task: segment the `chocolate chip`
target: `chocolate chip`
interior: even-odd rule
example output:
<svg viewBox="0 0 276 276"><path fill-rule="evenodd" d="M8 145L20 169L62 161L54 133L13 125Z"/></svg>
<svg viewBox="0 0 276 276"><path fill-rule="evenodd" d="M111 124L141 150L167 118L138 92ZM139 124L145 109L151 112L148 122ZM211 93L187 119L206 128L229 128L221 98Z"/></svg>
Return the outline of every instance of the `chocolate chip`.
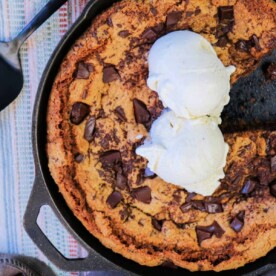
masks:
<svg viewBox="0 0 276 276"><path fill-rule="evenodd" d="M133 189L132 193L133 197L139 201L144 202L142 203L149 204L151 201L151 190L148 186L145 186L141 187Z"/></svg>
<svg viewBox="0 0 276 276"><path fill-rule="evenodd" d="M85 63L82 61L77 64L77 67L74 73L74 77L78 79L88 79L91 72L93 72L94 68L94 66L93 65L89 63Z"/></svg>
<svg viewBox="0 0 276 276"><path fill-rule="evenodd" d="M227 39L227 36L228 32L232 31L234 23L233 21L228 21L228 22L218 25L217 29L215 34L216 38L220 38L225 37L223 38ZM221 43L223 44L223 39Z"/></svg>
<svg viewBox="0 0 276 276"><path fill-rule="evenodd" d="M197 226L196 229L196 231L199 245L204 240L212 237L212 235L214 235L218 238L221 238L222 236L225 232L220 226L217 222L218 221L214 221L211 225L207 226Z"/></svg>
<svg viewBox="0 0 276 276"><path fill-rule="evenodd" d="M76 154L74 158L74 159L77 163L81 163L84 159L84 155L80 154Z"/></svg>
<svg viewBox="0 0 276 276"><path fill-rule="evenodd" d="M116 69L114 65L110 65L106 67L103 70L103 82L105 83L109 83L118 79L119 77L118 71Z"/></svg>
<svg viewBox="0 0 276 276"><path fill-rule="evenodd" d="M104 168L108 168L113 167L121 163L121 155L119 151L115 150L111 150L104 153L100 156L100 160Z"/></svg>
<svg viewBox="0 0 276 276"><path fill-rule="evenodd" d="M230 224L230 227L236 232L240 232L244 225L244 217L245 213L244 211L240 211L232 220Z"/></svg>
<svg viewBox="0 0 276 276"><path fill-rule="evenodd" d="M201 13L201 9L198 7L197 7L194 14L195 14L195 16L199 15Z"/></svg>
<svg viewBox="0 0 276 276"><path fill-rule="evenodd" d="M157 37L157 35L155 31L152 28L148 28L143 32L141 37L144 39L149 40L147 41L152 41L156 39Z"/></svg>
<svg viewBox="0 0 276 276"><path fill-rule="evenodd" d="M253 34L249 40L239 40L235 45L235 47L238 51L245 52L249 53L251 48L254 47L259 51L261 51L261 46L260 46L258 37L254 34L254 36Z"/></svg>
<svg viewBox="0 0 276 276"><path fill-rule="evenodd" d="M235 45L236 50L243 52L247 52L248 53L250 52L250 48L251 48L249 43L248 42L248 41L243 40L239 40Z"/></svg>
<svg viewBox="0 0 276 276"><path fill-rule="evenodd" d="M124 176L122 172L118 172L116 176L116 187L117 187L122 190L126 189L127 187L127 177L125 175Z"/></svg>
<svg viewBox="0 0 276 276"><path fill-rule="evenodd" d="M186 202L190 202L192 198L194 198L196 195L196 193L192 192L193 193L188 193L188 194L185 200Z"/></svg>
<svg viewBox="0 0 276 276"><path fill-rule="evenodd" d="M172 12L167 15L166 22L166 27L169 28L175 26L180 20L182 16L182 12L178 11L174 11L176 12Z"/></svg>
<svg viewBox="0 0 276 276"><path fill-rule="evenodd" d="M204 211L202 212L206 211L203 201L197 200L193 201L191 201L193 208L197 210Z"/></svg>
<svg viewBox="0 0 276 276"><path fill-rule="evenodd" d="M121 220L126 221L130 215L130 211L128 207L124 207L124 209L120 211L119 212Z"/></svg>
<svg viewBox="0 0 276 276"><path fill-rule="evenodd" d="M162 22L158 24L153 27L153 31L154 30L156 34L158 34L162 33L165 27L165 24Z"/></svg>
<svg viewBox="0 0 276 276"><path fill-rule="evenodd" d="M230 226L234 231L238 233L239 232L240 232L243 227L243 222L242 222L237 218L236 217L231 221Z"/></svg>
<svg viewBox="0 0 276 276"><path fill-rule="evenodd" d="M111 17L108 17L106 22L109 27L113 27L113 23Z"/></svg>
<svg viewBox="0 0 276 276"><path fill-rule="evenodd" d="M215 45L215 46L220 47L225 47L226 46L228 42L228 38L225 36L221 36L223 37L220 37Z"/></svg>
<svg viewBox="0 0 276 276"><path fill-rule="evenodd" d="M192 202L184 202L186 203L182 204L180 208L183 213L184 213L192 209L193 205L192 206Z"/></svg>
<svg viewBox="0 0 276 276"><path fill-rule="evenodd" d="M218 238L221 238L222 236L225 232L221 227L215 220L212 225L211 225L209 229L211 229L212 230L214 235Z"/></svg>
<svg viewBox="0 0 276 276"><path fill-rule="evenodd" d="M242 193L240 194L246 195L251 194L249 193L253 192L256 187L258 183L256 179L254 178L247 178L244 183L242 188L240 192Z"/></svg>
<svg viewBox="0 0 276 276"><path fill-rule="evenodd" d="M270 192L272 196L276 197L276 180L274 180L271 184L270 182L269 189L270 187Z"/></svg>
<svg viewBox="0 0 276 276"><path fill-rule="evenodd" d="M113 191L108 197L106 203L107 201L107 203L110 207L110 208L114 209L121 201L123 198L122 194L121 193L117 191Z"/></svg>
<svg viewBox="0 0 276 276"><path fill-rule="evenodd" d="M134 99L133 102L134 108L134 112L136 123L141 124L147 124L150 120L151 119L151 115L146 106L143 102L137 99Z"/></svg>
<svg viewBox="0 0 276 276"><path fill-rule="evenodd" d="M154 218L152 218L152 224L154 228L158 231L161 231L162 229L163 224L163 220L158 220Z"/></svg>
<svg viewBox="0 0 276 276"><path fill-rule="evenodd" d="M211 214L218 213L224 212L223 211L223 209L221 204L220 203L206 202L205 201L204 205L207 212Z"/></svg>
<svg viewBox="0 0 276 276"><path fill-rule="evenodd" d="M254 34L253 36L252 34L251 41L253 47L254 47L259 51L261 51L261 48L258 37Z"/></svg>
<svg viewBox="0 0 276 276"><path fill-rule="evenodd" d="M235 19L234 18L234 13L233 6L222 6L218 8L218 16L220 21L231 20Z"/></svg>
<svg viewBox="0 0 276 276"><path fill-rule="evenodd" d="M129 36L130 34L128 30L123 30L119 32L118 35L123 38L125 38Z"/></svg>
<svg viewBox="0 0 276 276"><path fill-rule="evenodd" d="M92 142L94 136L94 132L95 128L96 120L94 116L90 116L86 123L84 134L84 137L89 143Z"/></svg>
<svg viewBox="0 0 276 276"><path fill-rule="evenodd" d="M114 112L118 118L121 122L125 122L127 121L126 116L124 110L121 106L119 106L115 108Z"/></svg>
<svg viewBox="0 0 276 276"><path fill-rule="evenodd" d="M89 113L90 111L90 107L86 104L81 102L77 102L73 104L70 116L70 120L73 124L78 125L84 120Z"/></svg>
<svg viewBox="0 0 276 276"><path fill-rule="evenodd" d="M147 167L146 168L144 171L144 175L143 176L144 178L148 178L152 179L158 176Z"/></svg>
<svg viewBox="0 0 276 276"><path fill-rule="evenodd" d="M265 71L265 73L266 79L271 80L276 80L276 63L273 63L269 64Z"/></svg>
<svg viewBox="0 0 276 276"><path fill-rule="evenodd" d="M202 230L200 230L197 226L196 231L197 239L200 246L202 242L202 241L208 239L212 237L212 233L211 232L207 232Z"/></svg>

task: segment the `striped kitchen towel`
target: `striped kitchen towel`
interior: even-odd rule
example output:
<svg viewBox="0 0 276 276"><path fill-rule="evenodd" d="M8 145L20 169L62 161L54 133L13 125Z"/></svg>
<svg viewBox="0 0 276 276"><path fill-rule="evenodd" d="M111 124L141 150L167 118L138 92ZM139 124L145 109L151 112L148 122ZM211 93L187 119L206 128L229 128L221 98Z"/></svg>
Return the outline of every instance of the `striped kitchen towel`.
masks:
<svg viewBox="0 0 276 276"><path fill-rule="evenodd" d="M22 65L24 73L24 88L17 100L0 114L0 236L0 252L4 253L21 254L32 256L40 259L52 267L57 275L83 275L86 273L66 273L61 271L51 264L32 242L23 229L22 220L28 199L32 188L34 177L34 166L32 153L31 134L31 130L32 112L37 89L44 68L51 54L62 37L81 12L88 0L70 0L53 16L34 34L33 34L23 46L20 53ZM47 0L0 0L0 41L6 41L14 37L33 17L47 2ZM40 211L39 223L51 240L64 255L68 257L75 257L82 256L86 253L67 232L61 225L57 218L53 215L50 208L45 207Z"/></svg>

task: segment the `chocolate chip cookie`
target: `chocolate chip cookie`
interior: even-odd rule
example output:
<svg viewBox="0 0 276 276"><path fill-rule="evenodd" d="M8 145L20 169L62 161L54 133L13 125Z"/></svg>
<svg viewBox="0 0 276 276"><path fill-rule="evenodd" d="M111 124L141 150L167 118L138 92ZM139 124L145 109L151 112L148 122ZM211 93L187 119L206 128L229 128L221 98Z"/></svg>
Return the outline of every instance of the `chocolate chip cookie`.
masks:
<svg viewBox="0 0 276 276"><path fill-rule="evenodd" d="M203 270L213 270L218 271L240 267L261 257L276 246L276 132L262 130L224 135L230 147L224 178L219 189L211 197L203 197L166 182L147 169L147 160L135 154L136 147L141 144L148 135L152 122L162 113L163 107L156 92L150 90L146 84L148 73L147 55L152 44L160 37L171 31L188 29L200 34L210 41L225 66L234 65L237 69L232 78L232 83L242 76L253 71L260 58L276 47L276 4L272 0L193 0L135 1L125 0L115 4L96 18L89 29L77 40L62 62L50 95L47 117L48 130L47 149L50 171L69 207L86 228L107 247L127 258L146 266L173 265L194 271ZM268 74L274 76L274 66L268 69Z"/></svg>

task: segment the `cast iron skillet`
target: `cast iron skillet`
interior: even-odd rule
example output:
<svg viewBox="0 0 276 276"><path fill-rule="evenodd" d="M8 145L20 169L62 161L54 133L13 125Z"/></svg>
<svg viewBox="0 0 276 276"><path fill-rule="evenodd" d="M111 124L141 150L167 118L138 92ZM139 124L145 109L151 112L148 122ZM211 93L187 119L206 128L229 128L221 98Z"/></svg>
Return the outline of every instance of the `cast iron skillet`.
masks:
<svg viewBox="0 0 276 276"><path fill-rule="evenodd" d="M53 82L62 61L67 52L75 41L89 26L93 18L116 1L112 0L92 0L88 4L82 15L72 27L59 44L50 59L42 78L37 94L33 117L33 127L32 131L33 139L33 147L36 170L36 175L33 188L24 217L24 227L31 238L43 253L56 265L62 269L68 271L97 271L101 270L110 271L116 271L126 275L167 275L172 272L175 275L214 275L214 272L202 272L192 273L186 270L180 268L176 269L160 267L151 268L142 266L119 255L106 248L95 238L90 234L73 214L67 205L61 194L58 192L58 188L51 176L48 167L48 162L45 148L46 142L46 116L48 100ZM88 252L88 256L83 259L67 259L59 252L43 233L37 224L37 219L40 209L44 205L50 206L61 221L76 239ZM267 256L262 258L235 271L229 271L218 273L221 275L254 275L259 275L276 267L276 250L272 250ZM236 118L238 113L238 101L232 100L234 103L233 109L236 112L226 114L229 124L231 117L233 122L237 122ZM275 83L270 87L264 84L265 88L259 88L258 93L263 89L276 92ZM246 93L256 93L256 89L251 89L246 88ZM271 110L276 120L276 109L271 108ZM242 90L242 84L234 86ZM276 54L269 58L276 60ZM262 119L267 119L257 115ZM250 114L254 113L251 109ZM257 78L253 76L252 80ZM274 100L269 99L270 102Z"/></svg>

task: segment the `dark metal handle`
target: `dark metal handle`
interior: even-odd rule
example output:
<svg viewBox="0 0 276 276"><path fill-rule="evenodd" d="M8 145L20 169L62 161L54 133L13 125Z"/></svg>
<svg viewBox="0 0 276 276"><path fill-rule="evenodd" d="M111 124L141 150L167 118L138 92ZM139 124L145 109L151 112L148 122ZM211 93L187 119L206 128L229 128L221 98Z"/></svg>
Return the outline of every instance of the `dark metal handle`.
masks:
<svg viewBox="0 0 276 276"><path fill-rule="evenodd" d="M49 195L44 183L42 177L36 177L32 191L27 206L24 216L24 227L29 236L38 247L46 256L49 260L53 262L56 266L66 271L87 271L98 270L96 271L105 270L112 270L112 264L103 258L96 254L93 254L91 248L87 248L86 244L80 244L88 251L88 255L86 258L76 259L69 259L65 257L60 253L46 236L37 224L37 220L40 210L42 206L47 205L51 207L54 212L57 212L53 202Z"/></svg>
<svg viewBox="0 0 276 276"><path fill-rule="evenodd" d="M16 45L18 49L26 39L38 28L54 13L68 0L50 0L40 11L31 21L18 35L13 42Z"/></svg>

